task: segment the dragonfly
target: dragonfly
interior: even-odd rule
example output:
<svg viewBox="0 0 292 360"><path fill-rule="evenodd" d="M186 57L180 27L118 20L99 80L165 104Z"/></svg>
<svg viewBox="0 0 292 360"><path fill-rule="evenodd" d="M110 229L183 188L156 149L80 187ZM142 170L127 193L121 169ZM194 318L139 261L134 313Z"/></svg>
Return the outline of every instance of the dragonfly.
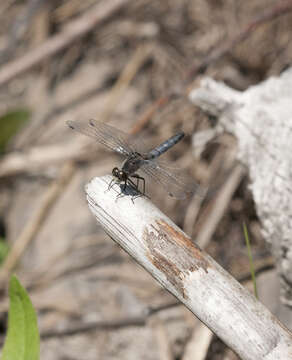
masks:
<svg viewBox="0 0 292 360"><path fill-rule="evenodd" d="M168 162L162 161L158 158L180 141L182 140L185 134L180 132L166 140L159 145L152 149L147 151L144 143L138 136L134 137L120 130L101 121L91 119L87 122L75 121L66 121L67 125L72 129L90 137L107 148L121 155L125 158L121 168L114 167L112 171L113 181L123 185L123 192L129 184L136 190L139 191L139 182L142 181L143 185L142 195L145 195L145 178L137 173L137 171L152 179L163 187L170 196L179 199L183 199L192 194L201 192L201 187L183 170L169 164ZM133 183L135 178L137 184Z"/></svg>

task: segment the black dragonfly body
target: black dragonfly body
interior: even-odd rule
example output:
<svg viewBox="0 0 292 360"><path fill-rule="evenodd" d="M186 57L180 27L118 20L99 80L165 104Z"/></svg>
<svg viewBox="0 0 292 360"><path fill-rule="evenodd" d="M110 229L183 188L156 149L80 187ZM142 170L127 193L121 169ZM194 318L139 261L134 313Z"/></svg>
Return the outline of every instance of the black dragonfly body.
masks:
<svg viewBox="0 0 292 360"><path fill-rule="evenodd" d="M121 169L116 167L112 170L112 174L115 180L124 183L124 190L128 182L138 190L138 186L140 179L143 183L143 194L145 194L145 179L136 172L139 170L150 177L163 186L170 196L181 199L199 190L200 192L200 187L186 174L180 169L172 167L164 162L158 161L158 157L168 150L180 141L184 136L183 132L178 133L151 150L146 152L145 147L142 143L141 139L134 138L124 132L102 122L91 119L87 123L82 123L78 121L66 121L69 127L91 137L108 148L126 157ZM130 179L134 177L137 181L137 185Z"/></svg>

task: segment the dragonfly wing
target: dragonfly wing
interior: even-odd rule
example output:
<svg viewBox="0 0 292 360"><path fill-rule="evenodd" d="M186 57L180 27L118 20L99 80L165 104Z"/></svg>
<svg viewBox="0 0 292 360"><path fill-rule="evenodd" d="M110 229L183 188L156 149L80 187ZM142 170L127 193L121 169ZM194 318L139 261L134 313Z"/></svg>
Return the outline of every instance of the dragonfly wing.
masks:
<svg viewBox="0 0 292 360"><path fill-rule="evenodd" d="M147 154L149 150L149 145L147 145L144 141L145 138L144 134L140 133L137 134L129 136L129 144L131 147L131 148L135 149L135 151L141 154Z"/></svg>
<svg viewBox="0 0 292 360"><path fill-rule="evenodd" d="M71 128L79 132L92 138L109 149L114 151L124 156L128 156L134 151L128 142L129 135L115 128L100 121L91 119L87 122L75 121L67 121L67 125Z"/></svg>
<svg viewBox="0 0 292 360"><path fill-rule="evenodd" d="M150 161L146 160L141 168L144 173L154 179L157 183L161 184L163 188L167 191L169 195L178 199L183 199L192 194L197 193L202 196L204 193L202 188L182 169L175 168L170 166L166 165L166 163L161 163L157 161Z"/></svg>

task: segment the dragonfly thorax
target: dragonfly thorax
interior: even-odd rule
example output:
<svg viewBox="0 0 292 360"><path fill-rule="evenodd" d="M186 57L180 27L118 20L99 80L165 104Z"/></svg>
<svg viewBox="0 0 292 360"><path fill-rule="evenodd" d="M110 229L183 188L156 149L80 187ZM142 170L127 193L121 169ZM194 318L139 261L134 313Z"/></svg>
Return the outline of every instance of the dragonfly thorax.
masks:
<svg viewBox="0 0 292 360"><path fill-rule="evenodd" d="M133 174L140 168L144 161L140 153L134 152L136 153L134 153L126 159L127 160L123 163L122 170L124 172L128 175L132 175Z"/></svg>

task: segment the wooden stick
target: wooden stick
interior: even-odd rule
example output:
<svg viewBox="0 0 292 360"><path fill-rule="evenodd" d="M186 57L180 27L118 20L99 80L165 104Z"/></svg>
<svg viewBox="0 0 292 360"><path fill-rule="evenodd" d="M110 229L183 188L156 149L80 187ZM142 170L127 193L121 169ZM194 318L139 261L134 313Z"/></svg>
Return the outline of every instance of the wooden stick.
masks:
<svg viewBox="0 0 292 360"><path fill-rule="evenodd" d="M152 275L158 282L176 297L244 360L265 359L287 359L292 358L292 337L288 330L246 289L242 286L202 250L165 215L145 197L133 198L129 196L117 196L120 192L120 187L116 184L108 191L111 176L106 176L93 179L86 187L87 198L90 209L98 221L111 238L115 241Z"/></svg>
<svg viewBox="0 0 292 360"><path fill-rule="evenodd" d="M110 1L106 1L100 2L79 18L70 23L58 34L52 37L38 47L32 50L18 59L9 63L0 70L0 86L2 86L18 75L30 69L34 66L53 55L89 32L98 24L99 24L107 18L115 13L128 3L128 0L112 0Z"/></svg>

